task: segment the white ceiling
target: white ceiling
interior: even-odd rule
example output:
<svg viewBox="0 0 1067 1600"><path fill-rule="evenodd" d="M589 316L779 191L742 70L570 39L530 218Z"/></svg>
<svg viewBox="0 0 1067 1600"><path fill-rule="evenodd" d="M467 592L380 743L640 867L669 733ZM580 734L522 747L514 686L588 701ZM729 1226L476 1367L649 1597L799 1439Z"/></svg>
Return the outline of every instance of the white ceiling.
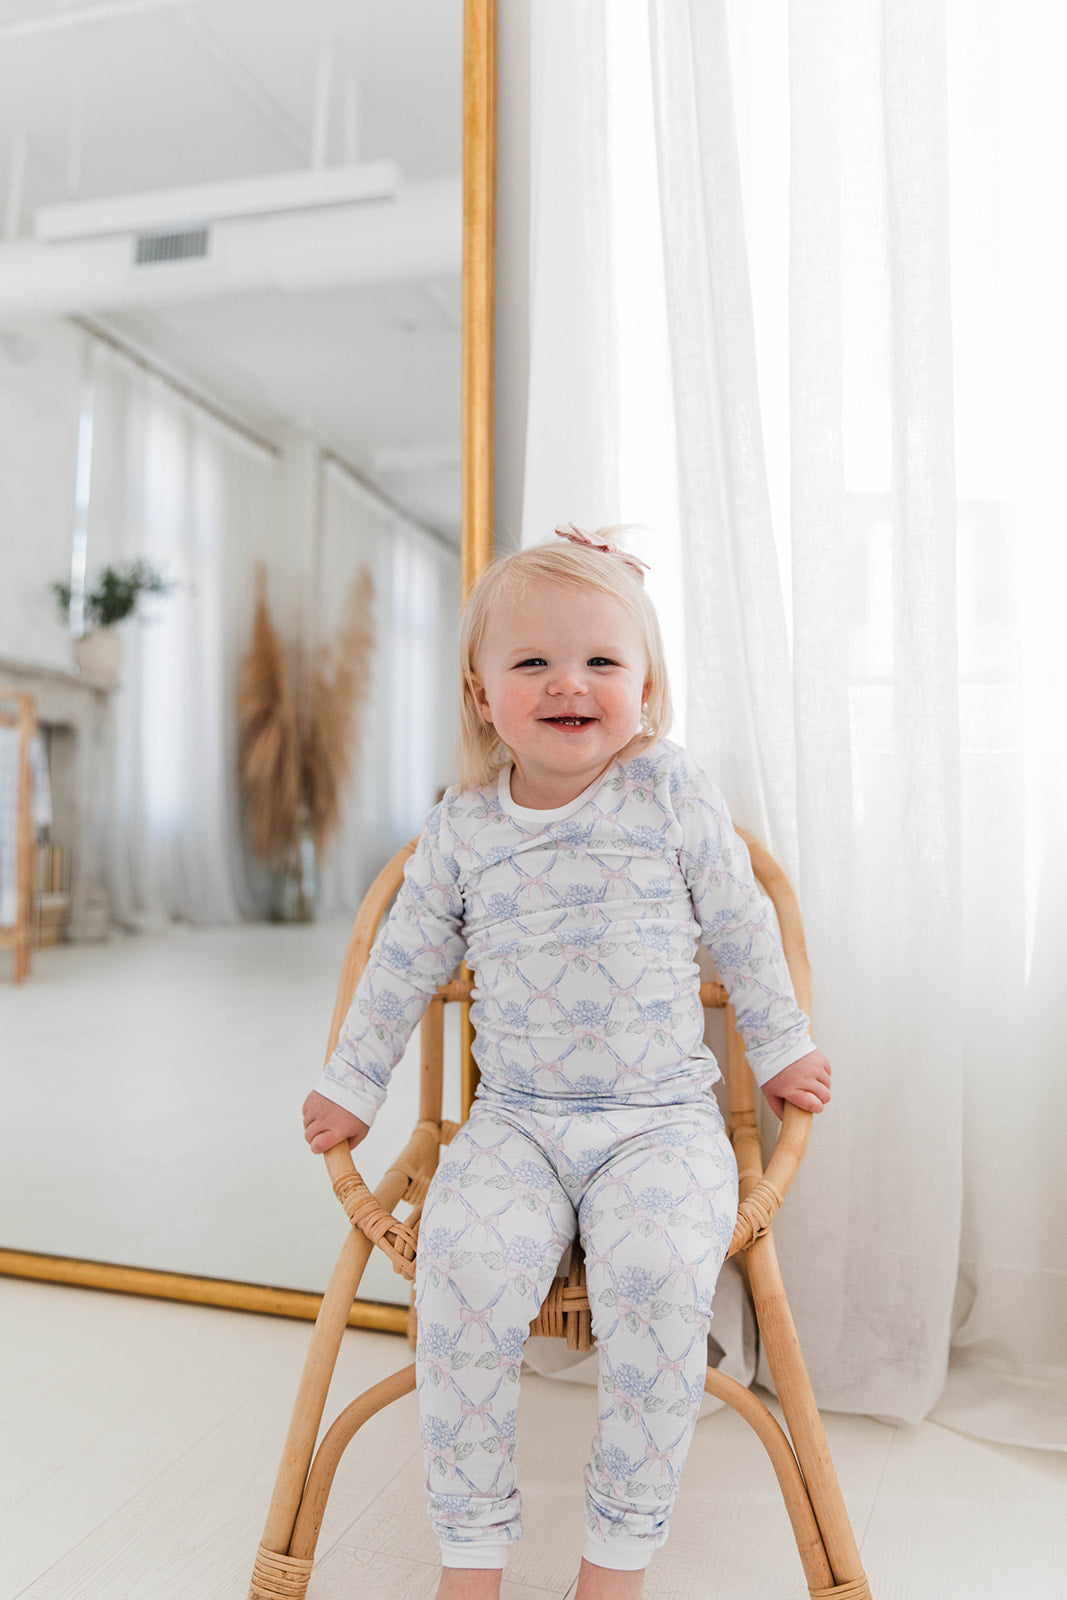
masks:
<svg viewBox="0 0 1067 1600"><path fill-rule="evenodd" d="M405 180L447 177L461 169L462 0L59 0L0 0L0 190L7 201L18 137L28 139L19 238L31 235L33 211L46 205L292 170L310 163L314 139L317 78L328 43L331 92L326 160L396 160ZM93 312L94 320L273 438L286 426L301 427L376 480L402 504L457 540L459 527L460 285L458 273L441 276L439 266L422 278L305 293L255 292L145 308L117 305ZM359 108L356 150L346 141L346 85L351 81Z"/></svg>

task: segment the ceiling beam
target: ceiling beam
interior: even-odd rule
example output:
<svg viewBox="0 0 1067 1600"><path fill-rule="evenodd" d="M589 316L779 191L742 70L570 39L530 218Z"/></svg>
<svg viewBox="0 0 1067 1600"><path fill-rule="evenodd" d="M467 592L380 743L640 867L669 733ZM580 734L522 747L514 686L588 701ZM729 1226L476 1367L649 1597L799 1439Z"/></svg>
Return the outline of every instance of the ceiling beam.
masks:
<svg viewBox="0 0 1067 1600"><path fill-rule="evenodd" d="M352 167L306 168L136 194L115 195L42 207L35 213L35 237L49 243L63 243L114 234L170 233L258 215L301 213L329 206L392 200L400 187L400 174L394 163L377 160Z"/></svg>
<svg viewBox="0 0 1067 1600"><path fill-rule="evenodd" d="M199 44L211 55L236 86L289 145L305 164L312 162L312 140L306 129L291 117L229 46L225 44L199 13L179 10L178 19Z"/></svg>
<svg viewBox="0 0 1067 1600"><path fill-rule="evenodd" d="M0 316L74 314L127 307L178 304L255 292L341 289L369 283L414 282L462 272L461 180L457 177L406 183L393 200L221 222L211 227L208 254L202 259L137 266L134 261L134 234L53 245L22 239L0 246Z"/></svg>

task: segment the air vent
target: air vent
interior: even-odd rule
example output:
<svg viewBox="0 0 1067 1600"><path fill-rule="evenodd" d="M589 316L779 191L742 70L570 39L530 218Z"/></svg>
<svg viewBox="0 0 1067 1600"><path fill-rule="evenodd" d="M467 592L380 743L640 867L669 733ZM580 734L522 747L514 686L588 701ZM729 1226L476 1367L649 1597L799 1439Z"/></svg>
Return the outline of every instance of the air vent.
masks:
<svg viewBox="0 0 1067 1600"><path fill-rule="evenodd" d="M159 233L140 234L136 240L135 265L158 264L207 257L209 245L209 229L204 229Z"/></svg>

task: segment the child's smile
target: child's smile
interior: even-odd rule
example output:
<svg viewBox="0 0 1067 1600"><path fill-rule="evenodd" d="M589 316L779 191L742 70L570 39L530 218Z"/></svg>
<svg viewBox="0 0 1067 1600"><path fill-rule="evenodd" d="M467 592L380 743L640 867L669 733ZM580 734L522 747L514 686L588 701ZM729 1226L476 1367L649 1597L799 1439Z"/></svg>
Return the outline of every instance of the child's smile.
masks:
<svg viewBox="0 0 1067 1600"><path fill-rule="evenodd" d="M481 650L473 689L480 710L513 754L512 796L517 804L548 810L567 803L593 782L638 733L647 686L648 658L641 624L617 599L596 589L577 590L546 584L532 585L493 616Z"/></svg>

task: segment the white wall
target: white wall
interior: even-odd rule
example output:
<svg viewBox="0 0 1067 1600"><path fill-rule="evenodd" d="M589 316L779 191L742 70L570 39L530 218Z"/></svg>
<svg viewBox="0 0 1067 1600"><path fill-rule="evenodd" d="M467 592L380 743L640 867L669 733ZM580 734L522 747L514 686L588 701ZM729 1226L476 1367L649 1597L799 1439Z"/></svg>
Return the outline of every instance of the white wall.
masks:
<svg viewBox="0 0 1067 1600"><path fill-rule="evenodd" d="M71 324L57 319L24 319L0 323L0 654L61 668L71 665L70 639L47 585L54 580L69 581L73 527L78 418L80 408L84 336Z"/></svg>

